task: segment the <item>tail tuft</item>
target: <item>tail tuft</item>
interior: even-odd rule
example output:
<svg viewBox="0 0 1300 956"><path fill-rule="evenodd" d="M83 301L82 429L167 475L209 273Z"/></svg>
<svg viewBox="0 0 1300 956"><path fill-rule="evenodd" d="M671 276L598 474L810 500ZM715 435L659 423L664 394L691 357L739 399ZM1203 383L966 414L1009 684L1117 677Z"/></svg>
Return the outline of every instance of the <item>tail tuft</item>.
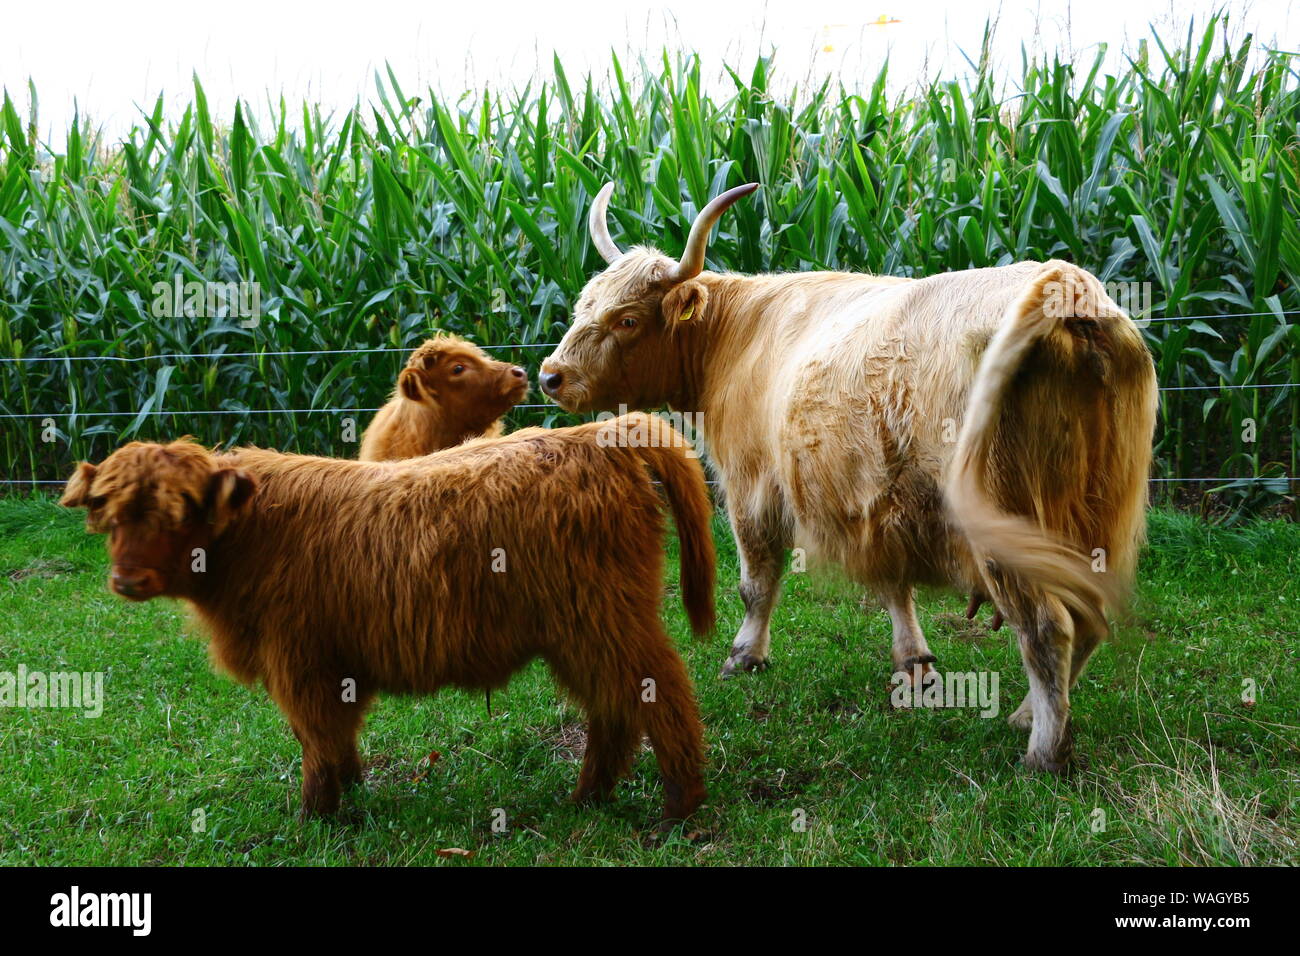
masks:
<svg viewBox="0 0 1300 956"><path fill-rule="evenodd" d="M951 516L968 540L978 564L1017 579L1017 589L1027 588L1042 600L1058 599L1085 626L1104 636L1107 611L1117 611L1124 600L1129 563L1144 503L1155 395L1154 373L1139 331L1106 294L1097 278L1065 262L1047 263L1008 311L990 342L977 371L944 493ZM1022 460L1017 482L1006 482L1007 453L1000 446L999 427L1012 404L1028 400L1018 394L1022 373L1036 372L1059 406L1036 409L1036 427L1044 427L1043 415L1067 415L1049 438L1068 452L1052 462ZM1079 545L1090 548L1113 539L1122 556L1118 573L1098 573ZM1062 500L1089 514L1087 522L1060 520ZM1059 382L1042 372L1051 360L1064 368ZM1054 351L1026 362L1034 348L1049 340ZM1078 489L1080 483L1102 490L1085 502ZM1081 469L1067 481L1060 469ZM1009 483L1020 489L1009 496Z"/></svg>

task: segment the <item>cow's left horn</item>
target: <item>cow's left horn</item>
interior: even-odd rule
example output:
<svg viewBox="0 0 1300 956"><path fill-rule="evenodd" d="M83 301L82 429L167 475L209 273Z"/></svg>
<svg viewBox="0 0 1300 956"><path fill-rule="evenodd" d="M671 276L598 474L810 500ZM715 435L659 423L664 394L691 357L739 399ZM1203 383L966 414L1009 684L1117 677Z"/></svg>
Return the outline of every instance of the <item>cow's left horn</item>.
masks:
<svg viewBox="0 0 1300 956"><path fill-rule="evenodd" d="M612 263L623 255L610 235L607 220L607 207L615 185L612 181L602 187L595 198L589 215L589 231L595 246L607 263Z"/></svg>
<svg viewBox="0 0 1300 956"><path fill-rule="evenodd" d="M705 255L711 230L726 209L758 188L759 183L750 183L729 189L710 201L698 215L692 225L684 252L670 278L679 282L693 278L703 270L705 263Z"/></svg>

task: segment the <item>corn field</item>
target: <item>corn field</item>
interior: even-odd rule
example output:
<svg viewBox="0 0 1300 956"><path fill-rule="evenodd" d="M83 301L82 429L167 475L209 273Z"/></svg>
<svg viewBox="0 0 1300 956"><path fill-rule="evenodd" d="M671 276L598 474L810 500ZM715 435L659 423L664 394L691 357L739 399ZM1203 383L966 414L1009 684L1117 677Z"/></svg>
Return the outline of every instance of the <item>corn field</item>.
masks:
<svg viewBox="0 0 1300 956"><path fill-rule="evenodd" d="M1022 61L1018 76L995 75L986 48L967 81L941 80L891 100L884 73L857 86L773 92L771 59L726 71L723 93L709 92L699 59L665 54L659 61L611 62L608 77L569 77L557 59L551 75L520 91L482 91L455 101L405 91L392 71L376 77L373 102L338 115L273 101L255 117L243 102L228 116L212 116L199 80L180 119L165 119L162 98L123 142L107 142L84 117L67 130L66 150L51 157L37 139L36 89L28 116L5 94L0 121L0 456L10 482L65 478L76 458L95 458L126 439L194 435L202 440L354 456L344 419L362 426L390 389L406 350L436 328L463 333L534 370L562 333L579 289L604 264L587 239L586 211L602 182L617 181L610 217L615 239L679 252L696 211L725 187L753 180L763 188L725 216L710 250L711 267L741 271L841 269L916 276L1027 259L1065 258L1140 293L1163 392L1155 478L1209 477L1225 481L1155 484L1158 495L1217 493L1235 515L1294 499L1300 408L1300 383L1300 90L1293 56L1226 40L1220 21L1181 38L1145 42L1113 73L1102 64ZM226 307L157 309L158 288L192 282L257 284L260 320L242 323ZM515 425L568 420L553 407L515 410Z"/></svg>

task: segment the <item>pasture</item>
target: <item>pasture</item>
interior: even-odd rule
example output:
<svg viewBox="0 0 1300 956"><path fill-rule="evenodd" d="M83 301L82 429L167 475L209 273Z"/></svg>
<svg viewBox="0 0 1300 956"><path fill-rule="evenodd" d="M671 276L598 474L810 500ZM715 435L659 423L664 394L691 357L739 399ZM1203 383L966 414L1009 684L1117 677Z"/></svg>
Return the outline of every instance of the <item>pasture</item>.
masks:
<svg viewBox="0 0 1300 956"><path fill-rule="evenodd" d="M1072 62L1027 57L1010 74L974 49L968 79L923 78L901 97L888 92L888 73L811 86L776 82L778 59L710 65L685 52L611 59L604 75L573 75L559 59L525 89L481 89L456 98L404 85L393 69L376 72L372 101L347 107L244 98L225 114L211 108L198 75L177 112L160 95L118 141L79 113L54 147L43 141L36 85L0 93L0 679L24 671L101 673L103 715L62 708L0 706L0 865L818 865L1300 865L1300 527L1294 522L1300 442L1300 170L1294 145L1300 107L1294 52L1262 49L1216 16L1182 35L1142 39L1117 68L1102 54ZM699 209L729 186L753 181L762 187L718 223L707 268L751 273L838 270L910 277L1059 257L1096 274L1139 322L1161 388L1151 480L1150 536L1131 609L1071 695L1079 769L1066 779L1021 770L1027 735L1005 723L1027 688L1013 632L964 619L965 595L919 594L917 610L941 672L999 675L998 712L890 706L889 617L831 570L788 573L773 624L773 668L722 682L717 674L742 617L735 546L723 515L717 515L719 630L704 644L689 638L671 552L663 611L698 690L708 749L707 806L665 840L653 837L663 794L648 749L607 807L570 806L584 740L581 718L537 661L500 693L380 699L360 736L366 776L335 821L297 822L302 751L270 697L217 675L178 602L127 603L107 591L104 543L49 497L81 458L98 460L127 441L178 438L349 457L412 347L438 330L464 335L535 378L570 324L580 290L602 264L586 230L590 201L607 181L617 185L607 221L621 247L650 242L677 256ZM505 416L510 429L579 421L534 392Z"/></svg>
<svg viewBox="0 0 1300 956"><path fill-rule="evenodd" d="M567 804L583 739L577 711L559 699L544 667L537 662L491 699L451 690L431 699L381 698L360 737L367 779L334 822L296 822L301 751L271 699L214 673L175 601L130 605L107 592L103 539L85 535L81 516L39 498L0 500L0 670L103 671L105 700L98 719L67 709L0 709L0 864L470 865L777 864L1300 864L1300 643L1300 527L1268 520L1217 529L1174 511L1155 510L1132 617L1094 657L1074 696L1075 737L1083 768L1068 780L1024 773L1015 766L1025 738L1003 720L1024 693L1025 678L1009 631L989 632L987 608L969 624L959 595L925 594L918 610L942 671L998 672L1001 713L985 720L974 710L895 710L889 706L889 619L875 606L862 610L856 590L825 573L791 573L774 620L774 667L724 682L715 677L741 615L732 537L718 517L720 630L707 644L691 641L675 592L675 554L668 567L665 614L698 689L709 749L707 806L664 843L651 839L661 794L652 756L643 752L612 805L584 810ZM470 859L438 856L452 846L473 851ZM1246 680L1254 682L1254 704L1242 700Z"/></svg>

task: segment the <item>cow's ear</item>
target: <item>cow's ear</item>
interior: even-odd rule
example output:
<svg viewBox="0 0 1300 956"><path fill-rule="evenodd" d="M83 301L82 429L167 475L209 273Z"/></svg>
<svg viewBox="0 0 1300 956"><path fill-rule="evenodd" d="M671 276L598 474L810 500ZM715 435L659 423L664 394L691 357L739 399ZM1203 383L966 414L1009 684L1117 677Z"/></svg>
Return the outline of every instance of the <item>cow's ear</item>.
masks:
<svg viewBox="0 0 1300 956"><path fill-rule="evenodd" d="M665 320L670 325L677 322L697 321L702 318L708 303L708 289L704 284L694 280L689 280L676 286L665 295L662 301L661 309Z"/></svg>
<svg viewBox="0 0 1300 956"><path fill-rule="evenodd" d="M242 469L225 468L214 472L209 480L206 503L208 520L218 534L224 529L225 525L241 511L253 497L257 489L257 481L252 475Z"/></svg>
<svg viewBox="0 0 1300 956"><path fill-rule="evenodd" d="M429 403L435 397L427 388L425 380L418 370L411 368L406 368L399 374L398 389L402 396L411 401L419 403Z"/></svg>
<svg viewBox="0 0 1300 956"><path fill-rule="evenodd" d="M95 466L87 462L80 462L76 469L66 484L64 492L59 502L62 506L71 508L80 507L88 507L90 486L96 473Z"/></svg>

